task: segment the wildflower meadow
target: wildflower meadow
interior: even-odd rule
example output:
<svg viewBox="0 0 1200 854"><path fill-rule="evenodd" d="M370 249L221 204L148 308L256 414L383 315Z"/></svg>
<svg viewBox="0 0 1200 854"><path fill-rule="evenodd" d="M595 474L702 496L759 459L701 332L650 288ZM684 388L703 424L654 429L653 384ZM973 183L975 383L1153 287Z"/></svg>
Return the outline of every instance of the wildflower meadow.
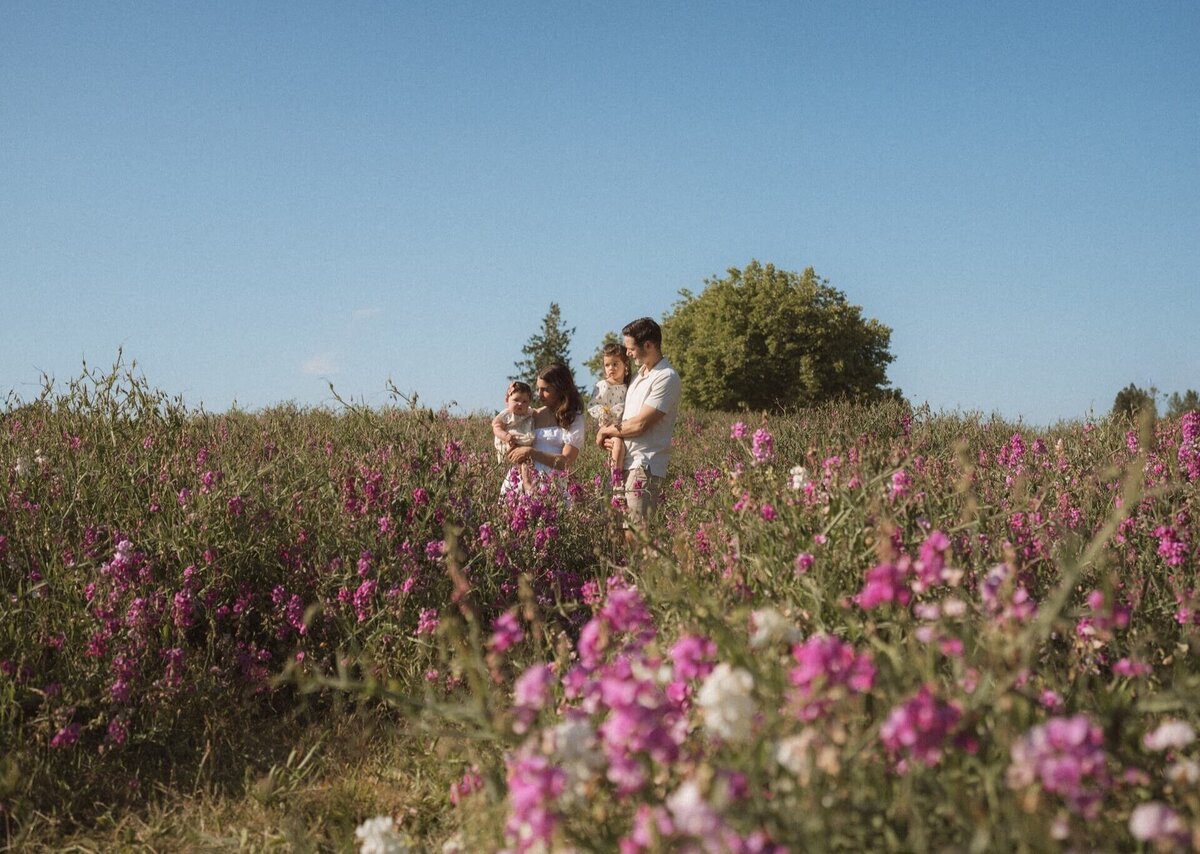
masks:
<svg viewBox="0 0 1200 854"><path fill-rule="evenodd" d="M603 452L589 445L574 473L502 499L488 421L406 405L213 413L188 408L120 365L6 404L0 423L0 826L6 848L25 850L588 851L1164 851L1200 849L1200 582L1200 413L1138 424L1105 417L1036 429L977 415L932 413L900 403L832 404L781 415L682 413L660 529L630 545L623 542Z"/></svg>

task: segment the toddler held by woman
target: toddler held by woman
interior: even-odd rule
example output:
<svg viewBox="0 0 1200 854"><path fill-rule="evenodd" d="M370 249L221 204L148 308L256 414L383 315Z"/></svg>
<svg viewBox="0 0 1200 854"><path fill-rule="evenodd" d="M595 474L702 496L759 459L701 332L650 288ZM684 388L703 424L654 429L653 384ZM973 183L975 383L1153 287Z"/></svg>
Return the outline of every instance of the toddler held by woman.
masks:
<svg viewBox="0 0 1200 854"><path fill-rule="evenodd" d="M532 408L532 390L528 383L513 380L508 387L505 398L505 409L498 413L493 420L492 426L498 462L505 462L510 450L517 447L531 447L534 443L534 414ZM521 464L520 469L520 480L527 490L532 480L529 464Z"/></svg>

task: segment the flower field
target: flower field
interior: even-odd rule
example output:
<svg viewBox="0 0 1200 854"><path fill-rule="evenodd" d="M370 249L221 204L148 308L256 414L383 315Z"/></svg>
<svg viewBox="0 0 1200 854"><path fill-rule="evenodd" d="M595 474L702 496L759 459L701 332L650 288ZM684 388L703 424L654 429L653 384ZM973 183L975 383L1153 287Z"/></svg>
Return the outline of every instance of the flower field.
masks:
<svg viewBox="0 0 1200 854"><path fill-rule="evenodd" d="M501 499L488 422L411 408L193 412L120 368L84 376L31 402L10 400L0 420L0 742L0 826L9 847L416 851L1193 850L1200 847L1200 582L1200 412L1140 426L1107 419L1037 430L982 417L934 414L896 404L827 407L771 417L683 413L661 531L630 549L621 542L601 451L589 446L571 480L543 481L536 495ZM200 828L188 804L228 803L242 834ZM356 757L350 745L368 728L386 763Z"/></svg>

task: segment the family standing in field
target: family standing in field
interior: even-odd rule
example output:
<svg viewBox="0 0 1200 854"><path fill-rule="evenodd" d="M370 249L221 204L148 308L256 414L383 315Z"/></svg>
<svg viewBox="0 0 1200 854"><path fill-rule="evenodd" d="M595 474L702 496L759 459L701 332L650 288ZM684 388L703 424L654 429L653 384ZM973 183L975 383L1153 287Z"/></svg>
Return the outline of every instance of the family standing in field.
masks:
<svg viewBox="0 0 1200 854"><path fill-rule="evenodd" d="M623 346L612 344L603 348L603 377L597 383L587 410L597 421L596 444L606 450L614 472L620 472L618 501L624 508L627 537L634 527L644 528L653 518L661 496L671 450L671 439L681 397L681 379L662 352L662 330L655 320L644 316L627 324L622 330ZM533 409L533 391L526 382L512 382L506 391L505 409L494 418L492 426L499 459L512 465L501 487L502 494L532 488L534 473L569 472L585 442L584 404L569 369L560 363L543 367L537 374L536 393L541 406ZM629 359L638 367L631 377Z"/></svg>

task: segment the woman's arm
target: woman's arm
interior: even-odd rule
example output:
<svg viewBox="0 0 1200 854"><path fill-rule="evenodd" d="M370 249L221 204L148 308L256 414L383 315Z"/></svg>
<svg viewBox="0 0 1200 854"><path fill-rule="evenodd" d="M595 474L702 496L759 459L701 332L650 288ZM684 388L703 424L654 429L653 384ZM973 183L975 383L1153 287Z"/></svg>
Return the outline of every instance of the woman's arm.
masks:
<svg viewBox="0 0 1200 854"><path fill-rule="evenodd" d="M540 463L553 470L560 471L569 471L572 467L579 454L579 448L569 444L564 446L562 452L558 454L542 451L536 451L530 447L518 447L509 452L508 457L509 462L514 465L532 461Z"/></svg>

